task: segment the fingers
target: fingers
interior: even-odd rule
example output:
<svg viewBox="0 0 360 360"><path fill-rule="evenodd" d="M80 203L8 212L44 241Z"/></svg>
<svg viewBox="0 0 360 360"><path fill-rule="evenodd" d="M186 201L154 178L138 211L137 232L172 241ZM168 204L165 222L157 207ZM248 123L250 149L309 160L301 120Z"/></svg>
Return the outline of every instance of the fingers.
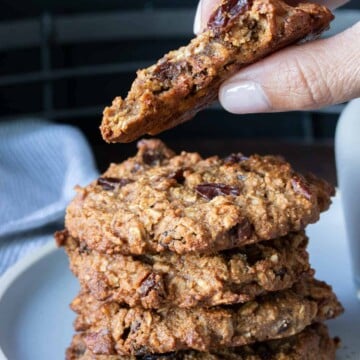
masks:
<svg viewBox="0 0 360 360"><path fill-rule="evenodd" d="M195 17L193 30L195 34L198 34L205 29L208 20L211 14L215 10L216 6L220 4L222 0L200 0L197 9ZM350 1L351 0L311 0L311 2L322 4L326 6L331 9L335 9L341 6ZM301 2L306 2L306 0L283 0L291 5L295 5Z"/></svg>
<svg viewBox="0 0 360 360"><path fill-rule="evenodd" d="M210 17L211 14L215 9L218 4L220 4L221 0L200 0L198 4L198 5L195 17L194 26L194 34L198 34L203 31L206 27L207 22Z"/></svg>
<svg viewBox="0 0 360 360"><path fill-rule="evenodd" d="M360 96L360 22L353 27L334 37L288 48L278 52L271 56L244 69L223 84L219 93L219 99L224 108L233 113L248 113L313 109L332 104L340 103Z"/></svg>

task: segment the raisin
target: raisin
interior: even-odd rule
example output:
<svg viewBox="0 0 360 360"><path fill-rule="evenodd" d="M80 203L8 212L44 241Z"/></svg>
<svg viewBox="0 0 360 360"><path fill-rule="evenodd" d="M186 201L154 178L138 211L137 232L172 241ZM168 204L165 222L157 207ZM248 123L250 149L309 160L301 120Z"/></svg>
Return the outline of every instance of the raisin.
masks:
<svg viewBox="0 0 360 360"><path fill-rule="evenodd" d="M279 327L277 332L279 333L277 334L281 334L288 330L289 327L291 323L289 320L283 319Z"/></svg>
<svg viewBox="0 0 360 360"><path fill-rule="evenodd" d="M79 247L79 253L82 254L87 254L87 256L90 252L90 249L88 247L85 242L80 242Z"/></svg>
<svg viewBox="0 0 360 360"><path fill-rule="evenodd" d="M90 333L85 336L85 342L88 348L92 353L97 354L111 355L115 354L114 341L112 337L106 332L104 331L94 333Z"/></svg>
<svg viewBox="0 0 360 360"><path fill-rule="evenodd" d="M184 175L184 171L183 169L179 169L175 171L170 173L168 176L169 179L173 179L176 180L177 183L182 184L184 183L185 179Z"/></svg>
<svg viewBox="0 0 360 360"><path fill-rule="evenodd" d="M54 235L56 243L58 247L64 246L69 235L67 230L64 230L60 231L56 231Z"/></svg>
<svg viewBox="0 0 360 360"><path fill-rule="evenodd" d="M142 297L146 297L151 291L156 291L160 297L165 295L164 288L161 276L157 274L153 273L150 273L147 277L142 283L139 289L139 292Z"/></svg>
<svg viewBox="0 0 360 360"><path fill-rule="evenodd" d="M254 231L253 225L251 224L247 218L244 218L234 227L230 230L230 235L234 237L235 239L235 244L240 244L251 237Z"/></svg>
<svg viewBox="0 0 360 360"><path fill-rule="evenodd" d="M142 158L143 162L147 165L154 166L160 164L161 162L165 157L163 153L159 151L153 151L149 150L149 151L143 153Z"/></svg>
<svg viewBox="0 0 360 360"><path fill-rule="evenodd" d="M203 197L209 200L210 200L217 196L226 195L230 195L237 196L240 194L240 190L238 187L230 186L225 184L219 183L203 183L196 186L196 191Z"/></svg>
<svg viewBox="0 0 360 360"><path fill-rule="evenodd" d="M228 0L218 7L216 11L212 14L208 22L208 27L217 33L225 30L226 27L238 16L244 13L252 4L252 0Z"/></svg>
<svg viewBox="0 0 360 360"><path fill-rule="evenodd" d="M281 268L279 270L275 271L275 275L280 277L282 281L287 272L287 269L283 267Z"/></svg>
<svg viewBox="0 0 360 360"><path fill-rule="evenodd" d="M124 341L126 341L126 340L128 337L130 333L131 329L130 327L125 327L127 328L124 328L123 332L120 337L122 337L120 338Z"/></svg>
<svg viewBox="0 0 360 360"><path fill-rule="evenodd" d="M156 67L153 73L155 77L155 78L161 82L165 82L167 80L171 80L179 77L179 76L182 72L186 72L187 73L191 72L191 66L186 61L172 62L165 60Z"/></svg>
<svg viewBox="0 0 360 360"><path fill-rule="evenodd" d="M264 259L262 251L257 247L249 247L246 252L246 256L248 264L251 266L255 265L258 262Z"/></svg>
<svg viewBox="0 0 360 360"><path fill-rule="evenodd" d="M172 359L179 359L179 355L181 354L177 354L173 352L169 353L157 354L150 354L140 357L136 357L140 360L154 360L167 359L171 360Z"/></svg>
<svg viewBox="0 0 360 360"><path fill-rule="evenodd" d="M133 180L123 178L107 177L101 177L97 180L97 184L101 186L102 186L103 190L115 190L115 188L124 186L134 181L131 181Z"/></svg>
<svg viewBox="0 0 360 360"><path fill-rule="evenodd" d="M294 175L292 179L291 178L291 183L293 190L297 193L302 195L308 200L312 199L311 198L311 194L310 187L306 180L304 178L297 175Z"/></svg>
<svg viewBox="0 0 360 360"><path fill-rule="evenodd" d="M230 164L239 163L249 159L249 158L245 156L241 153L233 153L225 158L224 161L226 164Z"/></svg>

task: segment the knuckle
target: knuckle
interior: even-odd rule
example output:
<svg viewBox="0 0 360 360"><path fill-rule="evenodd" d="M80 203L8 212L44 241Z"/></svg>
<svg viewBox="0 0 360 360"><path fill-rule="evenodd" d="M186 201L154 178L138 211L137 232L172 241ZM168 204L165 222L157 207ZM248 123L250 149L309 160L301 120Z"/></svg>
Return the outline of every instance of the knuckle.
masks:
<svg viewBox="0 0 360 360"><path fill-rule="evenodd" d="M332 102L332 93L327 80L322 74L321 67L316 59L307 55L305 58L301 53L289 61L285 62L279 76L284 77L282 82L286 84L285 89L284 96L290 97L295 106L299 108L306 109L314 108L323 106L324 104Z"/></svg>

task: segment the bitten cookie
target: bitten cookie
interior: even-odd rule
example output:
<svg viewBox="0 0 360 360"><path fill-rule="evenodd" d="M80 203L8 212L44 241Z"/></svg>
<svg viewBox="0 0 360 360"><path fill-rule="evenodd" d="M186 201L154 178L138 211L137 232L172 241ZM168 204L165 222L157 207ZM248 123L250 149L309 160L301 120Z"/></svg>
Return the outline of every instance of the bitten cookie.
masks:
<svg viewBox="0 0 360 360"><path fill-rule="evenodd" d="M271 53L310 35L317 34L327 28L333 17L330 11L321 5L305 3L293 7L280 0L246 0L240 1L224 0L211 16L206 30L187 45L166 55L151 67L138 71L137 76L125 100L120 97L115 98L111 106L104 109L101 131L103 138L109 142L130 142L147 133L153 135L190 119L198 112L216 99L220 84L243 67L257 61Z"/></svg>

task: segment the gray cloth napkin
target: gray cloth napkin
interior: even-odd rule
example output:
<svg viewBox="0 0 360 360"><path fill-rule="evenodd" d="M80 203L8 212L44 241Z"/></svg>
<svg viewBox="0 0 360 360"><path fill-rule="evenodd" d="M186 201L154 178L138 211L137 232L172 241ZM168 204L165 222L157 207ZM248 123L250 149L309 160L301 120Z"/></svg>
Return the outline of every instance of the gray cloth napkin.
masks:
<svg viewBox="0 0 360 360"><path fill-rule="evenodd" d="M84 185L92 181L98 175L89 146L81 132L76 128L66 125L60 125L37 119L29 119L0 123L0 274L25 254L52 239L53 230L60 227L63 221L65 207L75 194L73 189L76 184Z"/></svg>

